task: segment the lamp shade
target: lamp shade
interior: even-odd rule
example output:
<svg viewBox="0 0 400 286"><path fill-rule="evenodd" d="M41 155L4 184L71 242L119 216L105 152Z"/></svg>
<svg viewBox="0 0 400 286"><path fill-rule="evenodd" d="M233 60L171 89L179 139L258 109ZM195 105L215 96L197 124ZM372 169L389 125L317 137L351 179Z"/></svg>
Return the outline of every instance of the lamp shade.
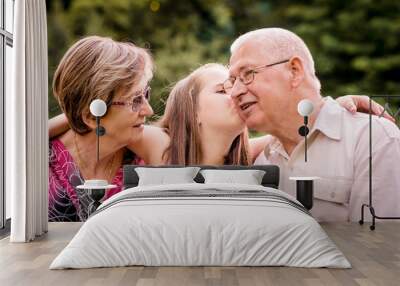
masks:
<svg viewBox="0 0 400 286"><path fill-rule="evenodd" d="M298 104L298 108L297 106L298 112L302 117L310 115L313 111L314 107L313 102L307 99L302 99Z"/></svg>
<svg viewBox="0 0 400 286"><path fill-rule="evenodd" d="M101 117L105 114L107 110L107 106L105 102L103 100L99 99L96 99L92 101L90 105L90 111L93 116L97 117Z"/></svg>

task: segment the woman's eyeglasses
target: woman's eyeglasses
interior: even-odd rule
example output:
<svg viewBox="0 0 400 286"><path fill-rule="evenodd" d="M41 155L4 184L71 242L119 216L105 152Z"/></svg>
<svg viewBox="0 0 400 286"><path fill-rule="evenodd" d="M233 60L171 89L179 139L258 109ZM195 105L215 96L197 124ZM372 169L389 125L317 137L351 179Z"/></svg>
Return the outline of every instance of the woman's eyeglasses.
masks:
<svg viewBox="0 0 400 286"><path fill-rule="evenodd" d="M132 99L133 100L129 102L123 101L114 101L110 104L112 105L123 106L131 106L133 112L138 112L141 108L145 101L149 102L151 94L151 88L152 87L148 86L146 88L140 91L136 92Z"/></svg>

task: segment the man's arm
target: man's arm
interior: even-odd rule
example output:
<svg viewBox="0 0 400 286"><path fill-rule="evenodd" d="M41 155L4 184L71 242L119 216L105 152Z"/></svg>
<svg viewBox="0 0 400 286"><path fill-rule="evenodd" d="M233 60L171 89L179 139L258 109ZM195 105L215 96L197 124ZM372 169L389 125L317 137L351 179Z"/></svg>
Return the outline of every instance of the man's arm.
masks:
<svg viewBox="0 0 400 286"><path fill-rule="evenodd" d="M392 123L383 119L373 120L372 141L372 205L375 210L375 214L379 216L400 216L400 130ZM358 221L361 217L361 207L363 203L369 204L369 132L366 127L356 149L354 168L354 179L350 195L349 210L350 221ZM364 213L366 220L371 220L370 212L368 208L364 208Z"/></svg>
<svg viewBox="0 0 400 286"><path fill-rule="evenodd" d="M145 161L146 164L155 165L165 165L165 160L162 155L168 146L170 141L169 136L163 129L158 127L149 125L145 125L144 128L143 135L140 139L133 142L126 147L136 154ZM67 119L64 114L61 114L55 117L54 117L49 120L49 139L51 139L59 136L65 132L70 128Z"/></svg>
<svg viewBox="0 0 400 286"><path fill-rule="evenodd" d="M271 142L272 136L270 135L265 135L258 137L249 139L249 144L251 157L252 159L252 163L254 163L254 162L260 154L260 153L264 151L265 147Z"/></svg>

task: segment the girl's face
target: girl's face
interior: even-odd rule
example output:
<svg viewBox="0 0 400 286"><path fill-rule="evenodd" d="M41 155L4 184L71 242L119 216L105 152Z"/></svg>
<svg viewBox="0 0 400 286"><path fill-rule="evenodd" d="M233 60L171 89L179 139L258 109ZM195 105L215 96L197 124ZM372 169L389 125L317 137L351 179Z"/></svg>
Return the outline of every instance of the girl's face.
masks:
<svg viewBox="0 0 400 286"><path fill-rule="evenodd" d="M143 134L145 120L147 116L151 116L154 113L149 103L145 92L148 87L148 80L142 80L139 84L134 86L128 90L117 92L116 96L113 99L113 104L108 108L106 116L102 118L101 123L106 129L106 136L111 136L118 145L125 145L133 141L140 139Z"/></svg>
<svg viewBox="0 0 400 286"><path fill-rule="evenodd" d="M201 128L227 133L234 135L239 135L245 129L245 124L239 115L231 98L230 94L225 93L223 87L223 83L228 77L228 70L223 67L210 67L202 74L202 89L199 95L198 115L198 122L201 123Z"/></svg>

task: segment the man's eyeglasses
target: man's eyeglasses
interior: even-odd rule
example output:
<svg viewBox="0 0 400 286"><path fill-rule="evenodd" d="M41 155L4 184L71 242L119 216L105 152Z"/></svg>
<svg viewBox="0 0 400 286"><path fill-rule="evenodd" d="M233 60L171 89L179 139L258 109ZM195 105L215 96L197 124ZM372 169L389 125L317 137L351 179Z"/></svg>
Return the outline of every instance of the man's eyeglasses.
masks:
<svg viewBox="0 0 400 286"><path fill-rule="evenodd" d="M240 72L238 77L241 82L246 85L250 84L254 79L255 75L260 69L265 68L272 67L272 66L284 63L289 62L289 59L281 61L275 63L264 65L252 68L253 69L244 69ZM234 84L236 81L237 77L230 77L223 83L223 87L225 91L225 92L229 92L232 88Z"/></svg>
<svg viewBox="0 0 400 286"><path fill-rule="evenodd" d="M131 102L121 101L114 101L110 104L112 105L125 106L132 106L132 111L134 112L138 112L141 108L145 101L149 102L151 94L151 88L152 87L148 86L146 88L142 90L135 93L133 97Z"/></svg>

